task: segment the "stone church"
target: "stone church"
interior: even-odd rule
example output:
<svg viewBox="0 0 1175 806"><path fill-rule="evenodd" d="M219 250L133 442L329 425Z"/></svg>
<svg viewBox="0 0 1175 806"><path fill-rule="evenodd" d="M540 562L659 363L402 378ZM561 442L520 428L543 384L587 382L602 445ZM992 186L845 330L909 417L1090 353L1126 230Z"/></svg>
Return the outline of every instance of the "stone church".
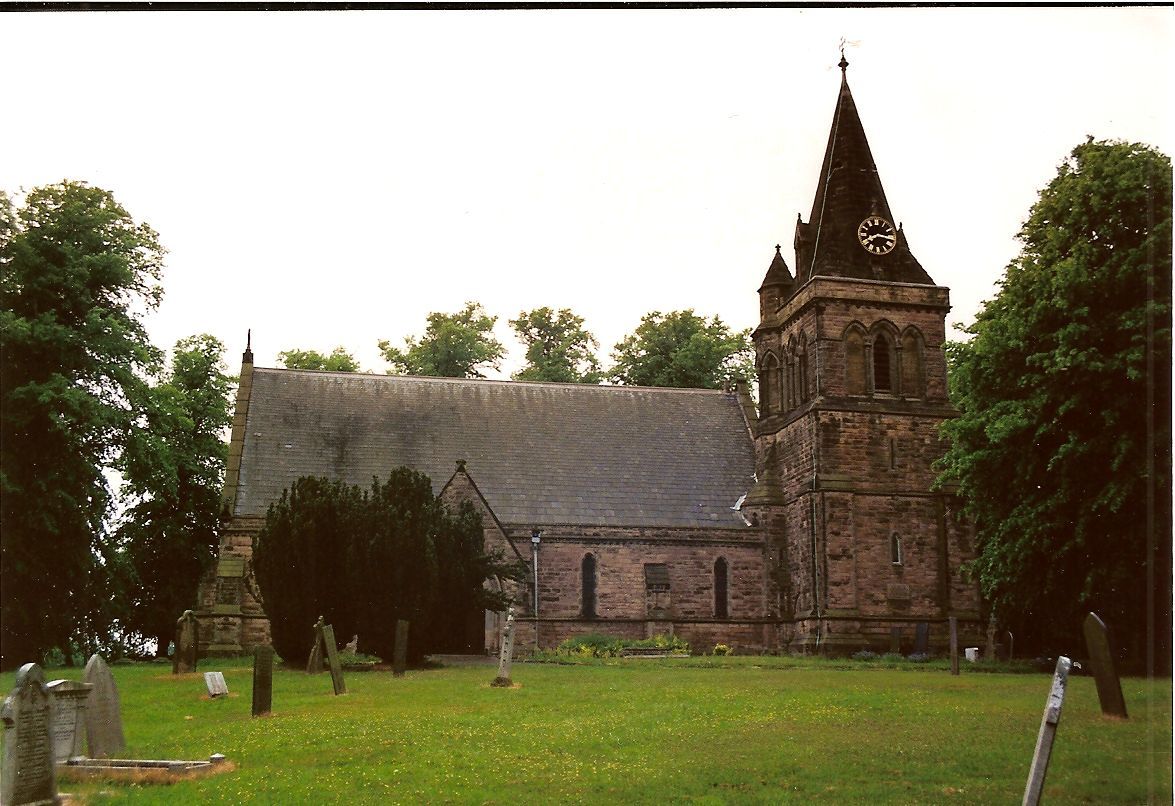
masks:
<svg viewBox="0 0 1175 806"><path fill-rule="evenodd" d="M201 583L198 606L203 652L236 655L268 640L268 623L247 576L251 544L271 503L301 475L321 475L362 486L403 464L430 475L436 492L449 502L469 499L482 514L487 548L497 547L528 566L529 584L515 590L518 644L550 647L575 634L598 633L641 638L666 632L681 636L700 652L723 642L739 650L846 654L865 649L911 651L915 624L929 622L932 648L945 646L947 617L958 617L965 641L979 643L979 595L960 567L972 557L971 533L951 492L934 488L934 462L944 453L938 426L956 413L949 402L943 346L950 294L921 267L891 212L848 83L842 57L842 79L809 220L796 222L794 274L777 246L758 291L760 320L753 334L758 370L758 407L744 386L720 391L369 375L254 367L251 350L243 355L224 495L232 519L222 536L217 568ZM499 615L486 613L483 649L492 650L498 641Z"/></svg>

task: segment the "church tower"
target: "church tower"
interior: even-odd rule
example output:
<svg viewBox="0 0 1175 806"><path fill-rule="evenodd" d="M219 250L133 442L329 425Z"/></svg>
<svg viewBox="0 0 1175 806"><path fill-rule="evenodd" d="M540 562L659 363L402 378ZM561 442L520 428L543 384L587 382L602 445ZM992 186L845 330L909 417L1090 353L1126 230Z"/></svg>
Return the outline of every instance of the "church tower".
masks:
<svg viewBox="0 0 1175 806"><path fill-rule="evenodd" d="M772 575L783 649L846 655L861 649L912 651L916 624L928 623L932 647L945 646L947 617L956 616L968 641L978 638L979 601L976 586L961 575L960 564L973 557L970 532L951 493L931 488L937 474L931 465L944 453L938 426L956 413L948 399L944 345L949 296L919 264L889 206L847 79L848 62L841 56L842 79L809 221L796 223L794 276L777 248L760 288L760 322L754 333L761 405L754 429L758 481L743 506L772 535Z"/></svg>

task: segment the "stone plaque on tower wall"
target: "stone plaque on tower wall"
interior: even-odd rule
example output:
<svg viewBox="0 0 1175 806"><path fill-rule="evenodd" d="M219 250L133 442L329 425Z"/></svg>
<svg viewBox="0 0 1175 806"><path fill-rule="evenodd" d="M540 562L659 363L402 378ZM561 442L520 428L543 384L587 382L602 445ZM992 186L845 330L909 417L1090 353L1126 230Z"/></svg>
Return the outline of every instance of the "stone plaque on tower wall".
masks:
<svg viewBox="0 0 1175 806"><path fill-rule="evenodd" d="M52 736L52 698L46 686L43 672L37 663L23 665L17 674L15 688L5 700L0 713L4 727L4 755L2 775L0 775L0 802L6 806L47 801L54 802L57 796Z"/></svg>
<svg viewBox="0 0 1175 806"><path fill-rule="evenodd" d="M85 716L87 755L92 758L101 758L115 755L125 750L125 740L122 727L119 695L112 673L100 655L95 654L89 660L85 668L85 681L91 685Z"/></svg>

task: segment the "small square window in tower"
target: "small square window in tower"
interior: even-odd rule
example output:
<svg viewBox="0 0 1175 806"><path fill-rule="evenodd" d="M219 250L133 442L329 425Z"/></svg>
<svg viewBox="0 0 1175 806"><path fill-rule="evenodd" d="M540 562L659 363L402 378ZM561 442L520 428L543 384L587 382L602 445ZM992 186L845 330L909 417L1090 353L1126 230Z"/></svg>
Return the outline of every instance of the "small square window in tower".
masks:
<svg viewBox="0 0 1175 806"><path fill-rule="evenodd" d="M652 618L664 618L669 615L670 603L670 582L667 564L661 563L647 563L643 565L645 581L646 616Z"/></svg>

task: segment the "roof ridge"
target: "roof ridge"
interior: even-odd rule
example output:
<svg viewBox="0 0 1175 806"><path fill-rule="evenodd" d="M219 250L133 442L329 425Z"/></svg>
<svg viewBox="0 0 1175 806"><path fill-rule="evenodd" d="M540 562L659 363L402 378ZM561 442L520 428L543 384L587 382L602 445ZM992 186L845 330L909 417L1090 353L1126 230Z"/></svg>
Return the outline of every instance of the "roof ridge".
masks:
<svg viewBox="0 0 1175 806"><path fill-rule="evenodd" d="M506 379L474 378L459 378L439 376L409 375L393 375L368 372L356 372L269 367L253 367L255 372L300 373L353 377L383 380L433 382L460 384L489 384L546 388L571 388L613 391L614 390L634 390L677 393L734 395L734 393L721 389L646 386L617 384L599 384L533 381Z"/></svg>

